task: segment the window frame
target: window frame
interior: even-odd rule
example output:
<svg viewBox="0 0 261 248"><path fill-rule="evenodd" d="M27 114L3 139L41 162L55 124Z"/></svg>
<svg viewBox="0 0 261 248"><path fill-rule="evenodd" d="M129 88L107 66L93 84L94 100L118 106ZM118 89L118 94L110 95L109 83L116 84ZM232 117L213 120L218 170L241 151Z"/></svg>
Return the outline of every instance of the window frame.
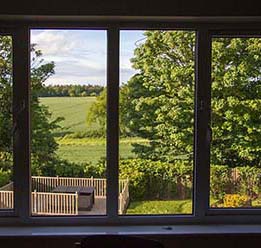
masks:
<svg viewBox="0 0 261 248"><path fill-rule="evenodd" d="M15 135L17 139L14 143L14 178L15 206L14 211L0 211L0 224L13 224L31 225L99 225L103 226L114 225L135 225L140 224L159 225L192 224L261 224L261 209L209 209L209 202L210 148L209 129L211 108L211 36L216 35L260 35L261 25L261 18L244 18L240 17L230 18L221 17L211 18L153 17L148 18L132 17L87 17L82 19L70 17L61 18L57 17L47 17L39 21L33 17L26 20L4 19L4 23L0 23L0 27L6 27L7 33L11 33L14 38L13 43L14 58L13 62L14 90L13 102L15 106L25 106L22 114L14 113L14 119L20 123ZM107 216L48 217L31 216L31 196L30 191L31 187L30 160L30 103L29 99L30 93L30 29L97 29L107 30L107 85L108 89L107 98L107 135L106 139L107 167L107 195L106 200ZM195 71L194 116L194 162L193 215L118 215L118 188L119 136L118 130L119 124L119 40L120 30L146 30L160 29L169 30L185 30L196 31ZM110 146L116 149L109 150ZM10 214L14 217L9 218Z"/></svg>

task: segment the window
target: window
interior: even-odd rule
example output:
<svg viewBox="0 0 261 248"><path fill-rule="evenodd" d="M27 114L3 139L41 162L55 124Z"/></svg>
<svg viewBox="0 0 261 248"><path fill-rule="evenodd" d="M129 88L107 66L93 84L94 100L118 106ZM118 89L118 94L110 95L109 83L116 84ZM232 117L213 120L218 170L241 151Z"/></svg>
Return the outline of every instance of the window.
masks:
<svg viewBox="0 0 261 248"><path fill-rule="evenodd" d="M48 25L43 22L39 26L32 23L10 30L13 40L13 92L14 118L18 124L14 132L14 211L4 210L1 219L10 221L19 220L23 222L40 224L126 224L231 223L261 223L260 192L260 163L260 141L260 118L258 106L260 105L260 24L244 23L240 20L235 23L222 21L219 23L181 22L124 22L107 24L102 21L65 25L61 24L58 33L69 31L77 33L80 26L83 33L100 32L106 33L107 41L107 52L102 55L97 52L97 57L107 58L106 73L106 89L99 99L106 107L106 151L106 159L102 161L106 166L106 215L76 215L73 209L67 210L67 203L74 208L82 201L89 204L91 200L90 193L75 187L86 187L78 179L54 177L45 178L35 184L32 180L34 165L32 154L36 123L30 131L30 119L34 120L32 106L33 88L33 78L29 79L34 57L30 51L30 37L42 30L57 30L57 26ZM167 205L163 205L162 210L150 211L155 201L144 210L137 209L133 212L126 209L129 200L138 199L158 199L166 201L169 196L174 201L180 193L188 201L178 206L180 211L167 211ZM123 79L126 71L124 60L125 47L132 37L137 34L142 36L136 43L136 48L132 62L136 70L131 78ZM229 191L223 187L223 176L228 177L227 171L232 172L227 181L240 178L247 200L241 204L224 206L224 202L243 202L236 189ZM231 168L239 166L232 156L240 147L243 151L239 151L243 159L250 155L252 163L248 172L244 162L240 163L241 170L249 174L253 181L244 181L242 174ZM227 126L229 117L232 124L242 115L242 124L239 129ZM126 80L135 88L131 88L133 94L127 94L127 101L123 90L131 90L121 82ZM54 192L57 186L71 187L74 192ZM138 148L140 153L127 155L130 143L135 143L134 150ZM248 149L244 150L245 144L250 144L249 136L256 146L247 155ZM37 186L45 188L49 196L40 196ZM218 160L220 153L226 144L224 160ZM247 93L251 96L251 101L242 106ZM37 209L43 201L47 202L43 211ZM223 138L238 141L235 145L225 141ZM56 41L49 36L46 44ZM249 207L249 198L256 206ZM69 149L64 152L66 156L73 150ZM253 112L253 118L249 115L250 107ZM82 37L82 50L86 37ZM123 100L134 105L124 105ZM127 121L129 125L122 126L123 121ZM232 147L234 153L226 154ZM233 164L223 164L232 159ZM7 215L17 215L11 220ZM242 94L241 103L237 98ZM244 133L239 131L243 125ZM69 182L59 185L60 181ZM55 214L46 216L50 211ZM154 172L146 174L148 169ZM242 31L240 24L245 24ZM226 104L229 109L222 109ZM53 194L60 194L57 199ZM248 131L249 137L243 134ZM53 170L52 165L47 172ZM174 173L178 173L174 181ZM127 161L129 156L133 161ZM136 200L136 205L142 203ZM234 133L228 132L232 128ZM229 91L224 90L230 87ZM125 160L120 159L125 156Z"/></svg>

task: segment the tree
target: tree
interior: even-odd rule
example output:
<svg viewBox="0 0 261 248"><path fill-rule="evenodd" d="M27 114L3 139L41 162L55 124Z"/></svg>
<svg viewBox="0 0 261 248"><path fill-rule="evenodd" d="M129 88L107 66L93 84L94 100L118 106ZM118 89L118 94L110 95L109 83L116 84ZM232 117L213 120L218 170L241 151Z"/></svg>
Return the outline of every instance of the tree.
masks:
<svg viewBox="0 0 261 248"><path fill-rule="evenodd" d="M260 125L261 107L261 78L260 74L261 70L261 38L219 38L213 40L212 59L212 123L213 133L212 152L211 154L213 163L226 164L231 166L242 166L244 165L261 166L261 130Z"/></svg>
<svg viewBox="0 0 261 248"><path fill-rule="evenodd" d="M93 124L98 124L99 128L98 133L105 135L106 127L106 116L107 110L106 112L107 100L107 88L105 87L98 97L97 95L96 101L91 105L91 106L87 113L87 125L90 126ZM129 90L129 87L122 86L120 90L120 120L119 118L120 133L122 136L131 135L128 131L125 124L127 116L126 118L125 114L129 111L122 109L126 107L121 104L126 101L127 92L124 92Z"/></svg>
<svg viewBox="0 0 261 248"><path fill-rule="evenodd" d="M154 31L145 33L146 41L135 50L135 55L132 61L133 67L139 71L128 83L129 90L125 102L127 119L125 123L131 132L151 141L148 147L138 144L134 145L135 152L141 157L171 161L175 160L178 156L186 154L191 158L193 146L194 72L194 46L195 38L193 32L173 31ZM261 141L260 134L261 98L260 82L261 60L261 39L225 38L214 40L212 46L212 115L213 139L211 150L212 162L218 164L225 164L232 167L236 166L249 165L261 166Z"/></svg>
<svg viewBox="0 0 261 248"><path fill-rule="evenodd" d="M50 120L51 114L46 106L40 104L37 94L42 89L44 81L52 75L54 74L54 63L45 63L41 58L42 54L41 51L37 50L34 43L31 47L31 125L31 149L32 167L33 173L43 174L47 172L49 167L52 166L52 162L55 158L55 152L57 148L57 144L55 141L52 131L58 127L59 118L53 121ZM0 114L0 145L1 163L0 165L3 170L11 170L12 162L12 84L12 41L10 36L0 36L0 100L1 109Z"/></svg>
<svg viewBox="0 0 261 248"><path fill-rule="evenodd" d="M94 123L98 124L100 130L98 131L101 133L104 135L105 135L106 125L106 108L107 90L105 87L104 89L97 98L96 102L93 104L91 106L88 112L87 113L87 125L92 125L90 124Z"/></svg>
<svg viewBox="0 0 261 248"><path fill-rule="evenodd" d="M195 36L193 32L186 32L180 31L174 32L155 31L151 32L145 32L146 40L135 51L134 57L132 60L133 67L140 72L128 81L127 86L129 90L126 97L127 101L123 102L126 113L125 123L129 130L136 135L145 138L149 140L149 145L134 144L134 150L140 157L171 162L178 158L185 158L192 159L193 143L193 120L194 78L194 46Z"/></svg>

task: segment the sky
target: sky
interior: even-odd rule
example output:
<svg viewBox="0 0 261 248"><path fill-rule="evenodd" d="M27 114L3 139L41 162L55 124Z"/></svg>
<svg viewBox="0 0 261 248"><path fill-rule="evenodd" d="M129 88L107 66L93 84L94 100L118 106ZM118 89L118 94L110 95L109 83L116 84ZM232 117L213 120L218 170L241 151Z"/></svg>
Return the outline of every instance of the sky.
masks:
<svg viewBox="0 0 261 248"><path fill-rule="evenodd" d="M102 30L48 30L31 30L31 43L37 44L37 48L42 51L44 61L47 62L54 61L55 65L55 74L45 81L45 85L56 84L96 84L106 86L106 49L107 45L106 38L106 31ZM121 31L120 36L120 83L125 82L136 72L131 66L130 60L133 56L134 50L138 45L144 41L143 31Z"/></svg>

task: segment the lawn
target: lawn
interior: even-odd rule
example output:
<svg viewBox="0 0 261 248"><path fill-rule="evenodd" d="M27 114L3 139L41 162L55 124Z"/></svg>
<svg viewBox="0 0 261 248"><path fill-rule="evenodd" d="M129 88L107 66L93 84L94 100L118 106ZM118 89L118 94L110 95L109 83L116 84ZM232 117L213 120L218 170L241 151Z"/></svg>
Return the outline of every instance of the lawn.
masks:
<svg viewBox="0 0 261 248"><path fill-rule="evenodd" d="M192 214L192 201L190 200L173 200L167 201L164 200L160 201L137 201L131 202L127 210L127 214L133 215L136 214Z"/></svg>

